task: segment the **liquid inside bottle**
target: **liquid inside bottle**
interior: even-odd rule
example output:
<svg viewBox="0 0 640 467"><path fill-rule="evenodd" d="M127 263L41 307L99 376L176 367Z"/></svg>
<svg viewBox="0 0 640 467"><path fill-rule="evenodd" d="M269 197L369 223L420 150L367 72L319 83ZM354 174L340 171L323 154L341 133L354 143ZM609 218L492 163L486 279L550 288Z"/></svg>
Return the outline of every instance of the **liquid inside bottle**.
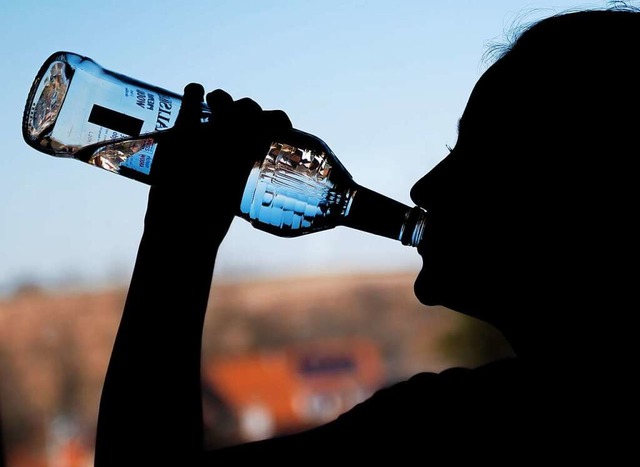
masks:
<svg viewBox="0 0 640 467"><path fill-rule="evenodd" d="M23 135L26 142L35 149L53 156L71 158L147 184L151 183L150 173L157 147L175 122L181 103L180 95L104 69L91 59L67 52L56 52L43 64L31 88L23 116ZM341 225L400 241L405 245L416 246L424 235L427 214L417 206L412 208L357 184L329 147L321 140L313 135L294 129L275 138L267 154L256 162L250 173L239 205L238 216L248 221L256 228L279 236L294 237L333 228ZM211 110L203 104L203 123L211 114Z"/></svg>

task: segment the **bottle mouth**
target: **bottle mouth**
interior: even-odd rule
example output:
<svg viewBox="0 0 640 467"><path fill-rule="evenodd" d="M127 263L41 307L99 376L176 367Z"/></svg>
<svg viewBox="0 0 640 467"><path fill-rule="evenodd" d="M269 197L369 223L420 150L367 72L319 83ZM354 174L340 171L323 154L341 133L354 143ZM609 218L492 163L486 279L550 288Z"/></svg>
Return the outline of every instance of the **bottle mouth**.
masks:
<svg viewBox="0 0 640 467"><path fill-rule="evenodd" d="M406 213L405 217L405 221L402 226L399 237L399 239L403 245L414 247L417 247L422 240L425 231L426 223L426 211L419 207L415 206Z"/></svg>

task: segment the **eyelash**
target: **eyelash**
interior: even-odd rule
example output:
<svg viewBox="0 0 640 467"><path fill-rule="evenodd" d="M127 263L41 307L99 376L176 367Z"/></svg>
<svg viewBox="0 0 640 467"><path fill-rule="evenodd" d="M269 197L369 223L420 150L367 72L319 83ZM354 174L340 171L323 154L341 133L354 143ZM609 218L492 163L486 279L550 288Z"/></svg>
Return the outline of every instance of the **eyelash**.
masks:
<svg viewBox="0 0 640 467"><path fill-rule="evenodd" d="M453 150L448 144L445 144L445 146L448 150L450 152L454 151Z"/></svg>

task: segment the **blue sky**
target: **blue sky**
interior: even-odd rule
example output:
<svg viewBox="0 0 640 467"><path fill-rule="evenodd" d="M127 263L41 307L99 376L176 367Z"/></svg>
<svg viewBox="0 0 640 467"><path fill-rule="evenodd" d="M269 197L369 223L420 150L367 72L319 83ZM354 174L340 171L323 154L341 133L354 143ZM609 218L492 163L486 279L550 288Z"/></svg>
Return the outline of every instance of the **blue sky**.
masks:
<svg viewBox="0 0 640 467"><path fill-rule="evenodd" d="M29 148L22 138L20 125L25 100L36 71L50 54L62 49L89 56L104 67L180 93L187 82L200 82L209 90L222 87L237 98L250 96L265 108L285 109L296 128L316 134L327 142L357 182L410 205L410 186L447 153L446 146L455 144L457 122L471 90L483 70L482 55L490 41L500 40L514 22L527 21L571 8L604 6L604 2L492 0L437 2L422 0L371 1L357 0L200 0L179 2L162 0L90 1L3 0L0 10L0 52L5 64L1 82L4 96L0 119L3 149L0 159L0 292L10 290L17 282L34 281L46 283L79 282L86 285L130 276L141 232L148 187L77 161L53 158ZM253 228L245 221L237 218L219 254L216 275L230 278L269 274L308 274L350 270L418 270L422 262L414 250L399 243L342 227L300 238L283 240Z"/></svg>

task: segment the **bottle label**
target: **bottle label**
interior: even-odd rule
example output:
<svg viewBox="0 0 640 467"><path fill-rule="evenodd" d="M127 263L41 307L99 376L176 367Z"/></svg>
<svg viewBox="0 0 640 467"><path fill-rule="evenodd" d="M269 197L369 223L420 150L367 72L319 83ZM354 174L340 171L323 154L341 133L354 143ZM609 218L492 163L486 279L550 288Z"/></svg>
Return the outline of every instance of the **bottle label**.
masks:
<svg viewBox="0 0 640 467"><path fill-rule="evenodd" d="M151 165L157 145L152 139L143 140L142 146L138 151L134 152L121 163L119 167L124 167L148 175L150 174Z"/></svg>

